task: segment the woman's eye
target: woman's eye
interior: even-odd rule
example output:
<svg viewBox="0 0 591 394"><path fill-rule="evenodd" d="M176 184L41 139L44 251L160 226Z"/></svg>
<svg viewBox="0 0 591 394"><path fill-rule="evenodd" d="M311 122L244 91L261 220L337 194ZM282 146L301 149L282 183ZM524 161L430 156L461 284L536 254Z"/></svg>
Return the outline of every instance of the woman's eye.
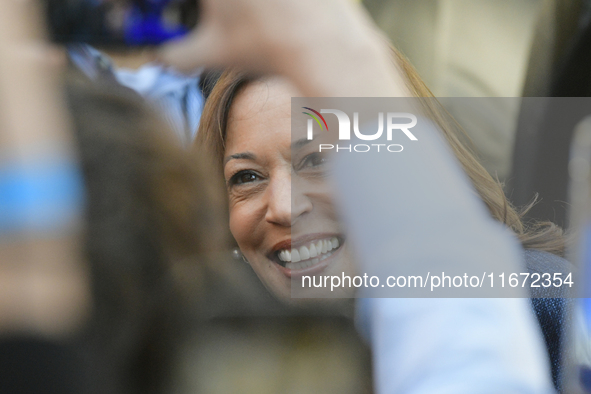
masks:
<svg viewBox="0 0 591 394"><path fill-rule="evenodd" d="M229 181L229 186L232 186L245 184L255 182L262 178L256 173L248 170L243 170L245 171L240 171L232 176Z"/></svg>
<svg viewBox="0 0 591 394"><path fill-rule="evenodd" d="M320 153L319 152L315 152L306 156L301 162L298 169L301 170L308 168L311 168L320 166L326 163L326 157Z"/></svg>

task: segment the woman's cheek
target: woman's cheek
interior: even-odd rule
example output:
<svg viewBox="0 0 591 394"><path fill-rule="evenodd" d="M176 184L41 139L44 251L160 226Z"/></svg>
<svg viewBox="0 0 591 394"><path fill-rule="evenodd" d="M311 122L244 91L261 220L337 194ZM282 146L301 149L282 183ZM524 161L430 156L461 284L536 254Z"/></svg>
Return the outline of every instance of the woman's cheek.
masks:
<svg viewBox="0 0 591 394"><path fill-rule="evenodd" d="M261 242L257 241L258 233L257 229L259 226L256 207L247 202L244 201L230 206L230 230L241 250L245 252L255 249Z"/></svg>
<svg viewBox="0 0 591 394"><path fill-rule="evenodd" d="M248 219L240 209L230 208L230 230L233 236L241 248L246 236L247 232L247 219Z"/></svg>

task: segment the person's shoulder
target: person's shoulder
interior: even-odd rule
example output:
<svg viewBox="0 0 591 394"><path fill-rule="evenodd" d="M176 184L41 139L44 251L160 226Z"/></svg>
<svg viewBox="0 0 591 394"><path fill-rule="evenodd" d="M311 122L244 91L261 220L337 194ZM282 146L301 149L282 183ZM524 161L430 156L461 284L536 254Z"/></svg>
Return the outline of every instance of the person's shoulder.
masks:
<svg viewBox="0 0 591 394"><path fill-rule="evenodd" d="M532 249L527 249L524 251L525 263L527 268L530 273L548 273L552 274L557 273L561 273L565 274L571 272L573 269L573 265L567 260L554 254L544 251Z"/></svg>
<svg viewBox="0 0 591 394"><path fill-rule="evenodd" d="M564 281L568 279L568 275L574 271L574 266L567 260L561 257L548 252L532 249L524 250L524 260L532 281L530 289L530 294L531 298L546 298L543 302L535 308L538 313L538 307L542 307L546 308L562 310L562 301L558 302L556 299L560 299L568 297L571 289L565 285L558 287L545 285L549 279L553 283L557 283L559 278Z"/></svg>

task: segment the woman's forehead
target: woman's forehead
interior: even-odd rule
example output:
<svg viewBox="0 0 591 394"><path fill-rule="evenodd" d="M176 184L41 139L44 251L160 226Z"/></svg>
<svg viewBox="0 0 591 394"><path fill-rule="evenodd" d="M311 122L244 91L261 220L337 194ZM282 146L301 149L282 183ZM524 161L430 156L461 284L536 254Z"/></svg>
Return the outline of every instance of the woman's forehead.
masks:
<svg viewBox="0 0 591 394"><path fill-rule="evenodd" d="M247 119L254 117L260 117L262 113L289 118L291 110L291 97L298 97L298 92L293 86L283 79L276 77L273 77L262 80L253 82L247 85L237 96L234 100L232 105L229 121Z"/></svg>
<svg viewBox="0 0 591 394"><path fill-rule="evenodd" d="M265 140L269 143L279 143L285 140L289 143L291 127L291 98L295 91L288 84L277 78L273 78L248 85L238 94L233 103L229 118L226 139L226 148L234 147L241 150L241 145L248 143L248 145L256 141Z"/></svg>

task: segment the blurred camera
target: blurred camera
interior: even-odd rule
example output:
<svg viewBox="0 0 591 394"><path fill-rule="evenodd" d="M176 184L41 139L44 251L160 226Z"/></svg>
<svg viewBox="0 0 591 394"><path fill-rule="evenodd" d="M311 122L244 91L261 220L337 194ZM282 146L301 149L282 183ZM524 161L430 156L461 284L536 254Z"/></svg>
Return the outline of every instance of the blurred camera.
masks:
<svg viewBox="0 0 591 394"><path fill-rule="evenodd" d="M153 46L183 36L196 26L199 16L198 0L45 0L44 4L51 41L62 44L73 43L85 43L105 47L126 47Z"/></svg>

